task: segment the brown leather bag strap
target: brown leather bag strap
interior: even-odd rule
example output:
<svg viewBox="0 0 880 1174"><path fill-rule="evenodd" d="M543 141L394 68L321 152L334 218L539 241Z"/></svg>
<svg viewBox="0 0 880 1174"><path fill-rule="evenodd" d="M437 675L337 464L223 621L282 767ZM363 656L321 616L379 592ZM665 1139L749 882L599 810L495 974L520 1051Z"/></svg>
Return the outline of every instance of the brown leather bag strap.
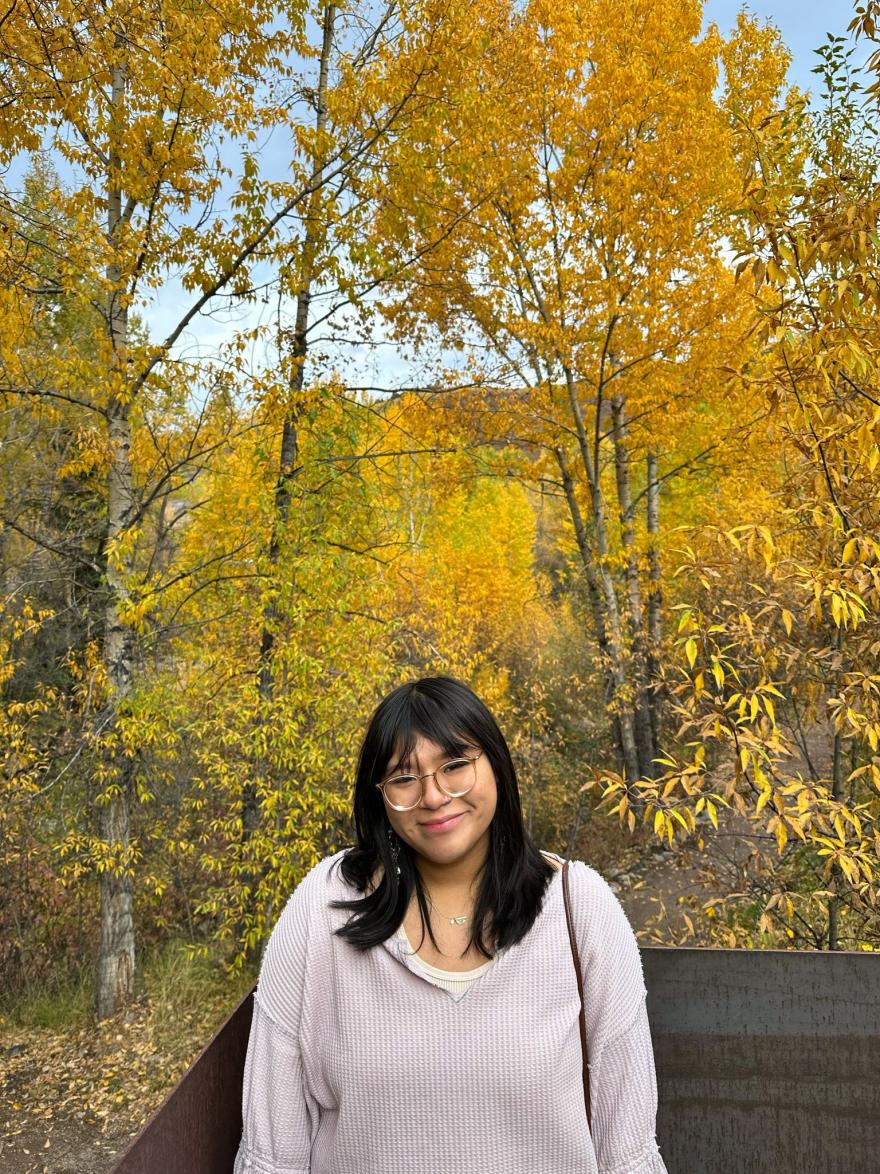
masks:
<svg viewBox="0 0 880 1174"><path fill-rule="evenodd" d="M569 861L565 860L562 870L562 886L569 940L576 975L580 1006L579 1023L582 1054L584 1096L588 1125L592 1130L589 1072L589 1063L586 1030L584 990L582 971L571 909L569 882Z"/></svg>

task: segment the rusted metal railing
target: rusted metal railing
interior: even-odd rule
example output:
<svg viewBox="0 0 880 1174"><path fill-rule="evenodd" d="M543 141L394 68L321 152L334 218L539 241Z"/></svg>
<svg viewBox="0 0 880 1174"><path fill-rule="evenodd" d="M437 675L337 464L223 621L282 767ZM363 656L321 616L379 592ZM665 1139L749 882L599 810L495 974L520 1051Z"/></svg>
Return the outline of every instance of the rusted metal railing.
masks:
<svg viewBox="0 0 880 1174"><path fill-rule="evenodd" d="M878 1174L880 1170L880 957L871 954L712 950L650 947L642 949L659 1089L658 1138L670 1174ZM118 1163L113 1174L230 1174L239 1137L241 1084L252 1006L250 994L243 1000Z"/></svg>

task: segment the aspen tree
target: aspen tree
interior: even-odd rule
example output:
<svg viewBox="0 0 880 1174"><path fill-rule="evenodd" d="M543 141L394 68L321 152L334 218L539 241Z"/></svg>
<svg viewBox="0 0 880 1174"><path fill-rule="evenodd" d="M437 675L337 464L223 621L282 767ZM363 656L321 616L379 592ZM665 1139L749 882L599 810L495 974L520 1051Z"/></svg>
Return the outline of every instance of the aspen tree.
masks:
<svg viewBox="0 0 880 1174"><path fill-rule="evenodd" d="M38 147L60 162L66 174L40 227L42 244L56 262L64 295L97 309L91 384L83 386L84 364L72 348L59 348L40 372L25 371L8 355L9 386L5 394L49 401L66 396L92 418L92 447L103 471L106 511L101 556L103 582L101 656L89 742L96 826L89 836L72 830L67 848L80 868L98 874L101 897L101 935L97 987L98 1015L109 1016L131 996L135 973L134 885L140 849L131 832L132 805L145 795L138 777L138 737L129 717L144 676L142 637L165 587L150 551L159 506L191 482L196 469L221 442L210 398L229 394L229 381L180 353L188 331L216 306L253 301L261 267L276 265L288 249L285 227L307 208L317 184L312 149L299 150L283 178L270 178L260 171L260 138L286 130L297 144L302 130L296 96L305 87L297 72L313 26L308 5L230 1L193 7L170 0L153 6L38 3L10 8L0 27L5 116L0 131L0 156L5 164ZM174 276L176 306L163 298L172 325L158 344L132 332L132 309L149 301ZM320 179L328 183L356 165L387 126L380 120L357 140L324 152ZM169 446L156 425L161 405L193 396L205 396L206 408L191 414L187 441ZM35 247L34 234L17 217L17 196L4 192L4 219L19 254ZM241 355L225 365L241 375ZM171 578L196 572L177 568Z"/></svg>
<svg viewBox="0 0 880 1174"><path fill-rule="evenodd" d="M742 301L723 262L724 213L735 175L731 141L715 92L720 42L714 30L700 38L701 5L684 0L645 6L597 1L563 6L534 2L521 9L492 1L476 7L440 120L434 117L389 160L387 177L376 197L376 236L409 253L442 225L448 237L426 262L403 270L398 299L385 298L389 318L401 339L432 326L449 345L488 353L484 423L494 440L510 436L540 452L531 474L555 485L569 507L574 548L580 561L584 604L604 662L609 714L624 772L631 781L656 774L656 651L646 629L647 529L642 484L634 482L634 464L644 469L649 455L672 470L698 463L700 451L680 455L676 449L677 423L697 400L705 343L742 314ZM651 526L656 534L664 472L651 477ZM652 586L650 614L655 637L660 623L660 593ZM659 545L652 542L653 575L659 575Z"/></svg>

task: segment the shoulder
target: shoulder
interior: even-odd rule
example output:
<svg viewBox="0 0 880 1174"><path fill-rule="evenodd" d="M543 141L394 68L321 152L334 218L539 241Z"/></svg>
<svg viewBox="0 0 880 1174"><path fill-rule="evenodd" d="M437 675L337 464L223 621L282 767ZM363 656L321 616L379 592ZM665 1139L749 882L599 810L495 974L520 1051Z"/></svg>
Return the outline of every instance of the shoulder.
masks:
<svg viewBox="0 0 880 1174"><path fill-rule="evenodd" d="M329 907L331 901L348 891L343 879L339 874L338 865L344 855L342 851L322 859L303 876L288 899L271 933L264 957L264 968L276 955L284 957L293 952L302 957L318 921Z"/></svg>
<svg viewBox="0 0 880 1174"><path fill-rule="evenodd" d="M278 1024L290 1030L297 1022L308 969L316 961L319 967L322 944L328 945L330 936L327 912L331 901L339 895L338 886L344 884L336 866L345 852L340 852L321 860L310 869L300 881L288 899L271 933L263 956L257 987L257 999L264 1011Z"/></svg>
<svg viewBox="0 0 880 1174"><path fill-rule="evenodd" d="M301 891L307 898L320 900L328 895L329 891L340 886L347 887L339 868L349 849L343 849L333 854L326 856L317 862L304 876L294 892L294 896Z"/></svg>
<svg viewBox="0 0 880 1174"><path fill-rule="evenodd" d="M617 897L606 880L594 869L581 861L572 861L569 870L571 907L588 996L588 1016L590 1003L601 1013L602 1024L596 1024L598 1035L611 1037L628 1025L646 995L640 952L634 932Z"/></svg>
<svg viewBox="0 0 880 1174"><path fill-rule="evenodd" d="M341 874L339 866L347 850L342 850L318 861L301 879L287 900L273 931L273 936L278 933L282 935L309 920L319 911L327 908L331 901L348 894L349 888Z"/></svg>
<svg viewBox="0 0 880 1174"><path fill-rule="evenodd" d="M569 878L572 900L581 908L585 907L592 910L611 915L618 909L622 912L622 908L611 886L597 870L584 862L577 860L571 860L569 866Z"/></svg>
<svg viewBox="0 0 880 1174"><path fill-rule="evenodd" d="M584 862L572 860L569 869L569 885L573 917L579 938L590 948L601 946L604 952L615 949L638 957L638 949L634 933L619 900L609 884L599 872Z"/></svg>
<svg viewBox="0 0 880 1174"><path fill-rule="evenodd" d="M576 924L586 921L587 914L592 915L590 923L595 923L595 918L618 920L620 916L625 916L616 895L604 877L596 870L582 861L573 859L568 862L568 879L573 913ZM563 870L565 859L552 852L541 852L551 865L559 871Z"/></svg>

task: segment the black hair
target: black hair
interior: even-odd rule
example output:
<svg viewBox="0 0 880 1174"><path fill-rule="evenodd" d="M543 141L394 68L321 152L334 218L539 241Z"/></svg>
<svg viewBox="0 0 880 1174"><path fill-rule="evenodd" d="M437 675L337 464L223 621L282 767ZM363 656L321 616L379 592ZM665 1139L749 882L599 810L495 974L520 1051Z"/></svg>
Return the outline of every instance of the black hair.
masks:
<svg viewBox="0 0 880 1174"><path fill-rule="evenodd" d="M525 829L515 768L506 742L490 710L466 684L449 676L435 676L403 683L386 696L372 715L359 753L353 803L356 845L346 852L339 865L344 878L365 896L332 904L353 911L347 923L335 932L362 951L383 942L398 930L415 890L423 924L435 946L425 894L411 848L392 831L378 786L393 757L402 762L412 753L418 735L437 743L453 758L471 747L483 750L491 764L497 784L496 808L490 828L490 848L479 880L470 938L465 950L474 947L485 956L523 939L539 914L553 866L542 856ZM367 891L380 864L382 877L373 891ZM491 926L491 942L485 941L486 926ZM392 841L397 849L396 861L392 854Z"/></svg>

